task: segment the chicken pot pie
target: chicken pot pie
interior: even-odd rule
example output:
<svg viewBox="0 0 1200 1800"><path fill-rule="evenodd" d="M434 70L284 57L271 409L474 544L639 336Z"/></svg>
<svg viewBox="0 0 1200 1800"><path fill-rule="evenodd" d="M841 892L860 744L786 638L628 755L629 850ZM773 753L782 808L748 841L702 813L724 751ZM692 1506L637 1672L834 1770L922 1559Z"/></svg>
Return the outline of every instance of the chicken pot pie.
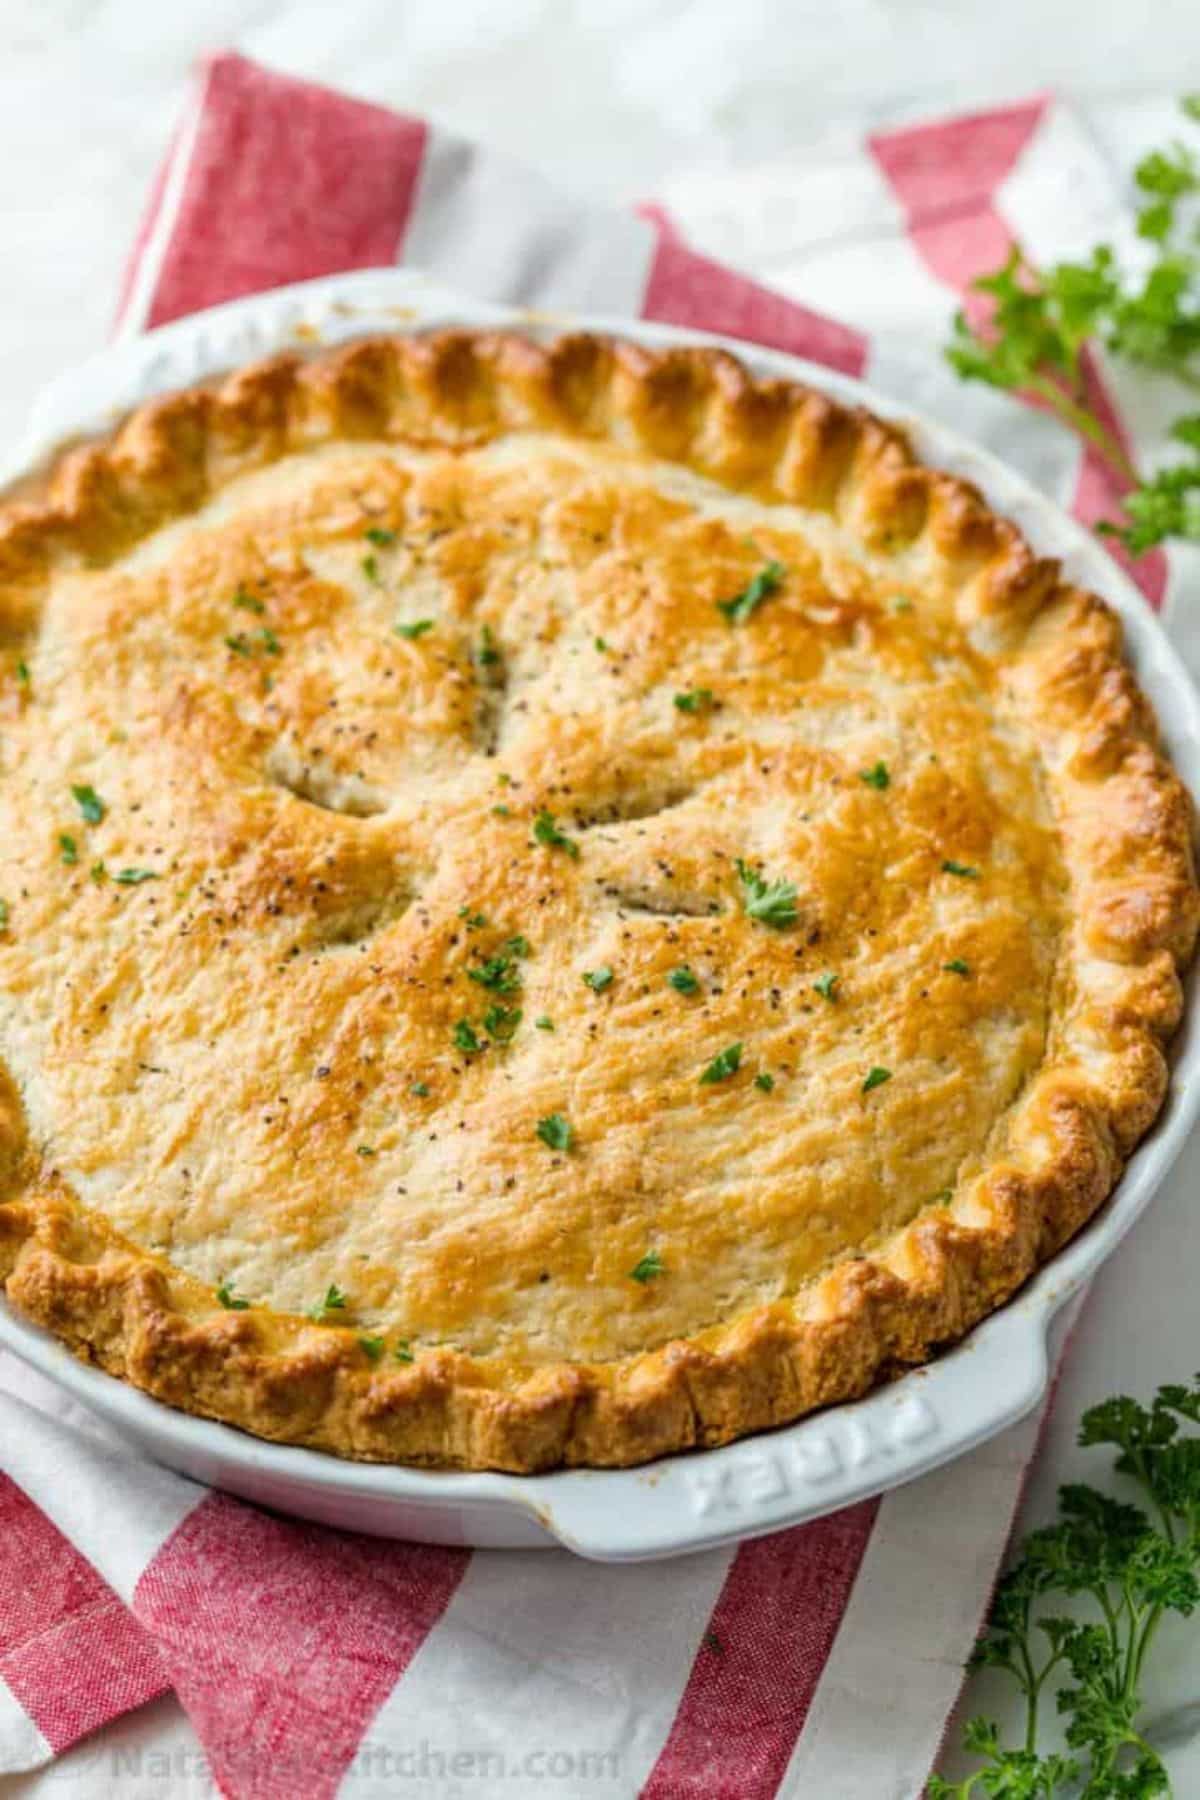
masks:
<svg viewBox="0 0 1200 1800"><path fill-rule="evenodd" d="M75 450L0 514L3 1170L0 1265L10 1303L89 1360L173 1406L346 1457L473 1469L629 1464L788 1422L931 1356L1005 1300L1097 1210L1159 1108L1198 918L1190 805L1122 653L1119 623L959 480L921 466L897 429L709 349L656 351L598 338L459 333L374 339L313 357L283 356L142 408L110 440Z"/></svg>

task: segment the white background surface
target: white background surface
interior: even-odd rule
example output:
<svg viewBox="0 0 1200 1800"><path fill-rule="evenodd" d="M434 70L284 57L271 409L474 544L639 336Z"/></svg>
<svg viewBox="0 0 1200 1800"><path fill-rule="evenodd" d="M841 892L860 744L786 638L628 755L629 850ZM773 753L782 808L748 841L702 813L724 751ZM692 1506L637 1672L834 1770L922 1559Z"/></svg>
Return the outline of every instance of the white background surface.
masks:
<svg viewBox="0 0 1200 1800"><path fill-rule="evenodd" d="M187 69L202 50L232 46L268 62L404 109L425 113L524 157L585 198L619 202L761 158L789 157L843 131L1025 95L1051 85L1105 108L1135 103L1140 93L1200 87L1200 9L1195 0L1153 0L1153 6L1100 6L1084 0L801 0L318 0L291 6L267 0L0 0L0 386L5 440L17 437L28 402L42 381L104 340L119 274L151 176L179 110ZM1073 1425L1083 1406L1118 1389L1143 1394L1199 1365L1200 1143L1195 1143L1148 1216L1097 1283L1076 1335L1025 1506L1026 1524L1047 1516L1059 1480L1096 1477L1097 1453L1072 1450ZM91 1742L42 1776L0 1781L0 1793L182 1799L210 1791L175 1702L164 1699ZM1184 1740L1200 1676L1195 1630L1164 1635L1156 1654L1153 1706ZM1200 1794L1200 1752L1183 1741L1170 1753L1178 1795ZM999 1694L975 1685L971 1703L998 1706ZM141 1759L114 1764L117 1743Z"/></svg>

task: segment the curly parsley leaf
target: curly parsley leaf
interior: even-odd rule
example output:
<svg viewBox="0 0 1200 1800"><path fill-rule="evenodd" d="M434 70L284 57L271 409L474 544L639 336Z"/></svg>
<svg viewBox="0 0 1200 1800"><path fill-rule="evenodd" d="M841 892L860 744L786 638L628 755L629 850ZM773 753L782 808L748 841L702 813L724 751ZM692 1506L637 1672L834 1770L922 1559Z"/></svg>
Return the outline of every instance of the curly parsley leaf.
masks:
<svg viewBox="0 0 1200 1800"><path fill-rule="evenodd" d="M691 995L698 991L700 984L698 979L692 970L686 965L680 965L670 971L666 978L668 985L675 991L684 995Z"/></svg>
<svg viewBox="0 0 1200 1800"><path fill-rule="evenodd" d="M512 955L502 952L488 958L480 964L466 969L467 977L491 992L512 993L521 986L521 976Z"/></svg>
<svg viewBox="0 0 1200 1800"><path fill-rule="evenodd" d="M501 1044L508 1043L515 1034L523 1016L522 1008L507 1008L494 1002L485 1012L482 1023L485 1030L494 1041Z"/></svg>
<svg viewBox="0 0 1200 1800"><path fill-rule="evenodd" d="M1104 1446L1116 1451L1115 1470L1130 1482L1137 1504L1076 1482L1060 1489L1058 1519L1028 1536L998 1588L972 1665L1001 1671L1015 1681L1025 1702L1025 1742L1017 1748L1003 1745L995 1722L974 1718L965 1730L965 1748L983 1763L958 1785L935 1777L928 1790L935 1800L963 1800L976 1790L1017 1800L1054 1800L1067 1791L1092 1796L1162 1797L1172 1791L1166 1766L1141 1725L1144 1675L1150 1648L1167 1613L1190 1619L1200 1608L1200 1436L1183 1426L1200 1424L1200 1375L1192 1385L1163 1385L1148 1406L1126 1396L1113 1397L1083 1414L1078 1441L1082 1447ZM1070 1755L1042 1750L1042 1701L1052 1691Z"/></svg>
<svg viewBox="0 0 1200 1800"><path fill-rule="evenodd" d="M743 860L737 859L736 866L743 909L748 917L777 929L783 929L793 924L797 916L797 889L794 883L786 881L770 883L759 873L751 868Z"/></svg>
<svg viewBox="0 0 1200 1800"><path fill-rule="evenodd" d="M537 1137L551 1149L564 1152L570 1151L574 1143L574 1130L568 1120L560 1113L552 1113L539 1120L535 1128Z"/></svg>
<svg viewBox="0 0 1200 1800"><path fill-rule="evenodd" d="M333 1312L345 1312L349 1304L347 1297L335 1284L331 1284L327 1290L324 1298L311 1309L308 1316L316 1323L326 1322L327 1315Z"/></svg>
<svg viewBox="0 0 1200 1800"><path fill-rule="evenodd" d="M660 1276L666 1271L660 1254L655 1248L644 1254L630 1272L630 1278L643 1285Z"/></svg>
<svg viewBox="0 0 1200 1800"><path fill-rule="evenodd" d="M700 1084L717 1084L730 1078L739 1070L743 1047L742 1043L737 1042L730 1045L716 1055L704 1069L699 1078Z"/></svg>
<svg viewBox="0 0 1200 1800"><path fill-rule="evenodd" d="M561 831L552 813L544 808L538 811L534 819L532 829L536 843L548 848L561 849L574 858L578 858L580 854L579 846L576 842Z"/></svg>
<svg viewBox="0 0 1200 1800"><path fill-rule="evenodd" d="M502 653L490 627L484 623L481 629L479 642L473 654L473 658L477 666L484 669L497 667L502 661Z"/></svg>
<svg viewBox="0 0 1200 1800"><path fill-rule="evenodd" d="M763 603L777 592L782 585L786 574L784 565L773 560L767 563L739 593L728 599L716 602L717 607L731 625L741 625L748 621Z"/></svg>
<svg viewBox="0 0 1200 1800"><path fill-rule="evenodd" d="M91 825L99 824L105 818L107 806L92 786L83 784L72 784L71 793L77 804L84 821Z"/></svg>
<svg viewBox="0 0 1200 1800"><path fill-rule="evenodd" d="M1188 542L1200 542L1200 413L1181 417L1172 428L1171 437L1199 453L1190 459L1166 466L1127 494L1122 501L1123 522L1102 521L1097 530L1120 540L1134 557L1174 536Z"/></svg>

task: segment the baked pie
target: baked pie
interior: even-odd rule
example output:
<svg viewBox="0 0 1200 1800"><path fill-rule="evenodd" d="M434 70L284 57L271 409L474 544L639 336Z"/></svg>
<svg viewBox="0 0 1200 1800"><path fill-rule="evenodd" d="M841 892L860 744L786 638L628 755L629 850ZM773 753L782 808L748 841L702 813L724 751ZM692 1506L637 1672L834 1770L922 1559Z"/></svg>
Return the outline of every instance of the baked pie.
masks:
<svg viewBox="0 0 1200 1800"><path fill-rule="evenodd" d="M931 1356L1005 1300L1098 1209L1159 1109L1198 919L1190 808L1102 601L1072 587L964 482L920 465L899 430L707 348L652 350L595 337L456 333L364 340L328 353L282 356L141 408L108 440L76 449L0 512L3 1168L0 1263L10 1304L93 1362L174 1406L344 1457L477 1469L629 1464L782 1424Z"/></svg>

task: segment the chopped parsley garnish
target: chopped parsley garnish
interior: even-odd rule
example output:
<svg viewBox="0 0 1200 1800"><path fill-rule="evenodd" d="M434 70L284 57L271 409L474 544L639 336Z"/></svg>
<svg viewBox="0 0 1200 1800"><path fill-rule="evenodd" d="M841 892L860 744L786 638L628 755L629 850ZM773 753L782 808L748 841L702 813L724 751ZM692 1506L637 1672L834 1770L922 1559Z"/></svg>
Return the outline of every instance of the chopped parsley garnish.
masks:
<svg viewBox="0 0 1200 1800"><path fill-rule="evenodd" d="M369 554L362 559L361 564L362 571L370 582L378 584L380 579L378 561L377 556Z"/></svg>
<svg viewBox="0 0 1200 1800"><path fill-rule="evenodd" d="M943 964L944 971L953 973L962 977L970 977L971 969L967 962L959 958L955 958Z"/></svg>
<svg viewBox="0 0 1200 1800"><path fill-rule="evenodd" d="M272 628L265 626L252 638L243 632L224 637L225 646L234 654L244 658L254 658L260 650L268 655L277 656L282 655L282 649L279 639Z"/></svg>
<svg viewBox="0 0 1200 1800"><path fill-rule="evenodd" d="M430 1090L428 1086L424 1081L416 1080L409 1084L409 1093L414 1096L419 1097L428 1097Z"/></svg>
<svg viewBox="0 0 1200 1800"><path fill-rule="evenodd" d="M105 816L107 808L104 802L90 785L72 785L71 792L85 821L89 824L99 824Z"/></svg>
<svg viewBox="0 0 1200 1800"><path fill-rule="evenodd" d="M0 898L0 931L6 929L9 921L9 906L6 899Z"/></svg>
<svg viewBox="0 0 1200 1800"><path fill-rule="evenodd" d="M149 881L159 879L158 872L142 868L125 868L117 872L114 878L116 882L122 885L134 886Z"/></svg>
<svg viewBox="0 0 1200 1800"><path fill-rule="evenodd" d="M250 1302L243 1298L236 1297L233 1290L233 1285L227 1280L222 1280L216 1290L216 1296L219 1303L224 1309L237 1311L249 1309Z"/></svg>
<svg viewBox="0 0 1200 1800"><path fill-rule="evenodd" d="M892 1078L892 1071L879 1066L873 1066L863 1080L861 1091L865 1094L882 1085Z"/></svg>
<svg viewBox="0 0 1200 1800"><path fill-rule="evenodd" d="M837 997L836 991L841 979L840 975L832 972L825 972L813 984L813 989L823 998L831 1003L836 1001Z"/></svg>
<svg viewBox="0 0 1200 1800"><path fill-rule="evenodd" d="M397 533L390 529L374 525L367 528L363 535L373 545L380 548L392 547L397 542Z"/></svg>
<svg viewBox="0 0 1200 1800"><path fill-rule="evenodd" d="M511 810L506 804L498 803L492 806L491 811L494 816L508 819L511 815Z"/></svg>
<svg viewBox="0 0 1200 1800"><path fill-rule="evenodd" d="M456 1048L468 1055L480 1052L484 1048L469 1019L463 1018L457 1021L453 1029L453 1042Z"/></svg>
<svg viewBox="0 0 1200 1800"><path fill-rule="evenodd" d="M665 1269L660 1253L656 1250L650 1250L641 1257L630 1273L630 1278L639 1283L644 1284L664 1273Z"/></svg>
<svg viewBox="0 0 1200 1800"><path fill-rule="evenodd" d="M382 1357L385 1347L385 1339L381 1336L359 1336L358 1344L371 1363L377 1363Z"/></svg>
<svg viewBox="0 0 1200 1800"><path fill-rule="evenodd" d="M688 965L680 965L669 972L666 978L668 985L678 993L688 995L698 991L700 984L698 979Z"/></svg>
<svg viewBox="0 0 1200 1800"><path fill-rule="evenodd" d="M31 677L29 668L26 662L22 659L17 661L16 670L18 682L26 686L30 685Z"/></svg>
<svg viewBox="0 0 1200 1800"><path fill-rule="evenodd" d="M886 764L880 759L871 768L860 771L860 780L869 786L879 791L884 791L890 787L890 776Z"/></svg>
<svg viewBox="0 0 1200 1800"><path fill-rule="evenodd" d="M521 986L521 977L512 955L500 953L487 959L479 965L466 970L468 978L490 991L501 993L515 992Z"/></svg>
<svg viewBox="0 0 1200 1800"><path fill-rule="evenodd" d="M739 1042L730 1045L715 1056L702 1072L699 1079L702 1084L715 1084L731 1078L738 1070L740 1065L743 1045Z"/></svg>
<svg viewBox="0 0 1200 1800"><path fill-rule="evenodd" d="M892 610L898 613L908 613L914 610L913 602L906 596L900 595L894 597L891 602Z"/></svg>
<svg viewBox="0 0 1200 1800"><path fill-rule="evenodd" d="M553 1150L567 1152L572 1148L574 1141L574 1133L573 1128L567 1119L559 1113L553 1113L538 1120L536 1127L536 1136L545 1144Z"/></svg>
<svg viewBox="0 0 1200 1800"><path fill-rule="evenodd" d="M711 689L700 687L677 693L673 696L673 704L676 709L686 714L695 715L708 710L714 705L714 694Z"/></svg>
<svg viewBox="0 0 1200 1800"><path fill-rule="evenodd" d="M458 909L457 916L466 923L468 929L485 928L489 922L486 916L481 912L473 911L468 905L464 905Z"/></svg>
<svg viewBox="0 0 1200 1800"><path fill-rule="evenodd" d="M931 1196L927 1204L931 1206L944 1207L950 1203L953 1197L953 1188L946 1187Z"/></svg>
<svg viewBox="0 0 1200 1800"><path fill-rule="evenodd" d="M770 561L758 572L741 592L729 599L717 602L718 609L732 625L739 625L747 621L760 606L780 588L785 576L784 566L776 561Z"/></svg>
<svg viewBox="0 0 1200 1800"><path fill-rule="evenodd" d="M614 972L610 965L602 965L596 969L583 972L582 980L593 992L600 993L606 990L611 984L614 978Z"/></svg>
<svg viewBox="0 0 1200 1800"><path fill-rule="evenodd" d="M372 1158L377 1155L377 1151L375 1147L364 1143L357 1146L356 1152L359 1157L366 1158Z"/></svg>
<svg viewBox="0 0 1200 1800"><path fill-rule="evenodd" d="M249 593L243 586L239 585L230 603L236 608L247 611L259 616L265 613L265 603L259 598Z"/></svg>
<svg viewBox="0 0 1200 1800"><path fill-rule="evenodd" d="M942 871L955 876L972 879L979 879L980 872L976 867L960 863L951 859L944 859L941 865Z"/></svg>
<svg viewBox="0 0 1200 1800"><path fill-rule="evenodd" d="M532 949L530 944L523 934L518 933L511 936L507 939L504 948L506 952L515 957L526 958L532 954Z"/></svg>
<svg viewBox="0 0 1200 1800"><path fill-rule="evenodd" d="M546 1032L553 1032L555 1028L553 1021L548 1015L542 1014L535 1021L535 1025L536 1029Z"/></svg>
<svg viewBox="0 0 1200 1800"><path fill-rule="evenodd" d="M546 847L561 849L574 858L578 858L580 853L578 844L560 830L552 813L544 808L539 810L534 819L532 829L534 838L537 843Z"/></svg>
<svg viewBox="0 0 1200 1800"><path fill-rule="evenodd" d="M601 635L594 638L594 647L598 653L604 654L607 653L610 647L606 641Z"/></svg>
<svg viewBox="0 0 1200 1800"><path fill-rule="evenodd" d="M400 1339L394 1347L393 1356L395 1361L406 1364L413 1364L414 1358L409 1339Z"/></svg>
<svg viewBox="0 0 1200 1800"><path fill-rule="evenodd" d="M793 924L797 916L797 890L794 883L781 881L769 884L764 877L752 869L739 858L736 864L743 909L748 917L778 929L783 929Z"/></svg>
<svg viewBox="0 0 1200 1800"><path fill-rule="evenodd" d="M491 628L486 624L481 627L479 643L475 652L475 661L481 667L494 667L502 661L502 655Z"/></svg>
<svg viewBox="0 0 1200 1800"><path fill-rule="evenodd" d="M75 838L67 833L59 833L58 838L61 862L65 865L72 866L78 862L78 848Z"/></svg>
<svg viewBox="0 0 1200 1800"><path fill-rule="evenodd" d="M315 1322L322 1323L329 1312L346 1311L348 1304L347 1296L335 1285L330 1285L323 1300L311 1309L308 1316Z"/></svg>
<svg viewBox="0 0 1200 1800"><path fill-rule="evenodd" d="M775 1084L774 1078L768 1071L761 1071L754 1076L754 1086L760 1090L767 1093L773 1091Z"/></svg>
<svg viewBox="0 0 1200 1800"><path fill-rule="evenodd" d="M503 1043L511 1039L520 1023L523 1015L521 1008L506 1008L495 1002L486 1011L483 1018L483 1025L488 1034L497 1041Z"/></svg>
<svg viewBox="0 0 1200 1800"><path fill-rule="evenodd" d="M108 873L104 860L97 860L90 867L89 874L92 881L98 884L107 879Z"/></svg>
<svg viewBox="0 0 1200 1800"><path fill-rule="evenodd" d="M435 621L429 618L424 618L410 623L397 623L394 627L395 634L407 641L414 641L433 629Z"/></svg>

